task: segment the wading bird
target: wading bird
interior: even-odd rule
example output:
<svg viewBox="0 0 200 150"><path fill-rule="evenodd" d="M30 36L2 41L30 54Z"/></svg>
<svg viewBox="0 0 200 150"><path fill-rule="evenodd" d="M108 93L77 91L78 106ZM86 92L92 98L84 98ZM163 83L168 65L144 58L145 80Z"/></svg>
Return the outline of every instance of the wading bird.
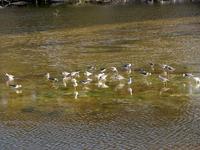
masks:
<svg viewBox="0 0 200 150"><path fill-rule="evenodd" d="M159 79L164 83L165 87L168 81L170 80L166 78L161 76L162 75L159 75Z"/></svg>
<svg viewBox="0 0 200 150"><path fill-rule="evenodd" d="M55 82L58 82L58 79L56 78L50 77L50 73L47 73L46 76L47 80Z"/></svg>
<svg viewBox="0 0 200 150"><path fill-rule="evenodd" d="M8 79L8 81L13 81L15 78L15 76L7 73L5 75Z"/></svg>

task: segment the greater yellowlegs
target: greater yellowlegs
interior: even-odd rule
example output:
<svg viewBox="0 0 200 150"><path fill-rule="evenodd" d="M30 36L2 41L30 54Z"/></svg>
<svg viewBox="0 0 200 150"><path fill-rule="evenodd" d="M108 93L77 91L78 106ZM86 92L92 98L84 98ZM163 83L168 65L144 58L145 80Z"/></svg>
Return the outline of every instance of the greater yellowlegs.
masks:
<svg viewBox="0 0 200 150"><path fill-rule="evenodd" d="M169 79L164 77L160 75L159 74L159 78L164 84L165 86L169 80Z"/></svg>
<svg viewBox="0 0 200 150"><path fill-rule="evenodd" d="M145 77L152 75L150 74L152 73L148 72L143 69L141 69L140 71L140 75L141 74Z"/></svg>
<svg viewBox="0 0 200 150"><path fill-rule="evenodd" d="M88 77L92 75L92 73L87 71L85 71L84 74L87 78Z"/></svg>
<svg viewBox="0 0 200 150"><path fill-rule="evenodd" d="M16 84L9 84L9 86L15 89L23 88L22 87L22 85Z"/></svg>
<svg viewBox="0 0 200 150"><path fill-rule="evenodd" d="M118 73L118 71L116 67L111 67L111 71L115 73Z"/></svg>
<svg viewBox="0 0 200 150"><path fill-rule="evenodd" d="M13 81L15 78L15 76L7 73L5 74L9 81Z"/></svg>
<svg viewBox="0 0 200 150"><path fill-rule="evenodd" d="M101 68L100 71L101 73L105 73L106 72L106 68Z"/></svg>
<svg viewBox="0 0 200 150"><path fill-rule="evenodd" d="M104 82L108 79L106 79L108 75L105 74L99 77L99 81L102 81Z"/></svg>
<svg viewBox="0 0 200 150"><path fill-rule="evenodd" d="M85 85L90 84L92 80L93 79L87 78L86 80L82 80L79 82Z"/></svg>
<svg viewBox="0 0 200 150"><path fill-rule="evenodd" d="M56 78L50 77L50 73L47 73L46 76L47 80L51 81L58 82L58 79Z"/></svg>
<svg viewBox="0 0 200 150"><path fill-rule="evenodd" d="M80 71L73 71L75 72L71 72L70 76L71 74L71 77L75 78L79 78L80 77L80 73L79 75Z"/></svg>
<svg viewBox="0 0 200 150"><path fill-rule="evenodd" d="M62 75L65 77L71 76L70 75L70 73L65 71L61 73L63 74Z"/></svg>
<svg viewBox="0 0 200 150"><path fill-rule="evenodd" d="M103 81L98 81L97 86L100 88L109 88L108 84L107 86L106 83Z"/></svg>
<svg viewBox="0 0 200 150"><path fill-rule="evenodd" d="M96 75L97 79L100 80L106 79L107 75L104 73L98 73L100 74Z"/></svg>
<svg viewBox="0 0 200 150"><path fill-rule="evenodd" d="M155 70L154 66L155 68L155 64L151 62L149 64L151 68L152 72L153 71Z"/></svg>
<svg viewBox="0 0 200 150"><path fill-rule="evenodd" d="M129 75L130 73L131 75L132 69L131 71L132 64L128 63L130 64L127 64L123 65L123 67Z"/></svg>
<svg viewBox="0 0 200 150"><path fill-rule="evenodd" d="M183 76L184 77L190 78L194 76L193 75L192 73L184 73Z"/></svg>
<svg viewBox="0 0 200 150"><path fill-rule="evenodd" d="M164 64L162 65L162 69L168 72L172 72L175 71L175 68L171 66Z"/></svg>
<svg viewBox="0 0 200 150"><path fill-rule="evenodd" d="M127 70L131 69L132 65L131 63L127 64L124 64L123 67L126 71Z"/></svg>
<svg viewBox="0 0 200 150"><path fill-rule="evenodd" d="M196 84L200 84L200 78L198 77L191 77L195 80Z"/></svg>

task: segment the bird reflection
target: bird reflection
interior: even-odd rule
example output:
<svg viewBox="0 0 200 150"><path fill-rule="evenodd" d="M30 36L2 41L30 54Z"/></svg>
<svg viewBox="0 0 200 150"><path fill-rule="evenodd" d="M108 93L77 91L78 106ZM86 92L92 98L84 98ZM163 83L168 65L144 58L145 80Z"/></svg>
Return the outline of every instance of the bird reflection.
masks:
<svg viewBox="0 0 200 150"><path fill-rule="evenodd" d="M78 99L79 92L78 91L74 91L74 99Z"/></svg>
<svg viewBox="0 0 200 150"><path fill-rule="evenodd" d="M98 81L97 86L100 88L109 88L108 84L107 86L106 83L102 81Z"/></svg>
<svg viewBox="0 0 200 150"><path fill-rule="evenodd" d="M132 96L133 94L133 90L130 86L128 89L129 94Z"/></svg>
<svg viewBox="0 0 200 150"><path fill-rule="evenodd" d="M54 89L58 89L59 87L59 85L57 83L53 82L52 81L51 85Z"/></svg>
<svg viewBox="0 0 200 150"><path fill-rule="evenodd" d="M22 94L22 90L15 90L16 94Z"/></svg>
<svg viewBox="0 0 200 150"><path fill-rule="evenodd" d="M134 75L138 73L144 77L143 82L148 86L152 85L153 81L149 76L152 75L152 78L158 78L164 86L157 92L161 95L171 89L167 87L167 83L170 82L174 85L173 78L169 78L169 74L173 73L176 69L166 64L161 65L162 70L166 76L164 76L162 72L158 75L147 71L157 69L154 63L149 63L150 67L146 69L148 70L140 69L139 72L133 69L133 65L129 63L124 65L120 67L115 66L109 67L111 69L105 68L101 68L97 69L93 67L91 67L85 70L82 69L70 71L62 71L62 80L60 83L60 79L50 76L50 73L46 73L46 79L52 88L59 89L60 86L68 87L72 87L74 91L71 93L74 97L74 99L78 99L79 95L84 96L81 94L86 93L90 90L91 92L96 86L99 88L111 88L114 86L114 91L122 90L127 92L131 95L133 95L133 89L131 88L135 81ZM200 77L195 76L191 73L183 73L182 76L186 78L190 81L189 86L187 84L189 83L183 84L184 88L189 87L189 93L192 94L200 91ZM22 93L22 86L15 81L20 81L15 76L11 74L5 73L6 85L11 89L18 94ZM35 100L36 98L36 94L34 90L32 94L32 99ZM60 11L56 10L57 14ZM132 70L135 73L131 73ZM84 91L80 91L81 88ZM68 88L65 89L68 90Z"/></svg>
<svg viewBox="0 0 200 150"><path fill-rule="evenodd" d="M120 83L117 85L116 86L114 90L117 91L123 89L125 85L124 83Z"/></svg>
<svg viewBox="0 0 200 150"><path fill-rule="evenodd" d="M170 90L170 88L165 87L161 89L159 94L161 95L166 92Z"/></svg>
<svg viewBox="0 0 200 150"><path fill-rule="evenodd" d="M149 80L145 78L144 81L144 83L148 86L152 85L152 82L148 81Z"/></svg>
<svg viewBox="0 0 200 150"><path fill-rule="evenodd" d="M86 92L90 90L91 90L88 86L84 85L86 86L83 86L83 90L87 91Z"/></svg>
<svg viewBox="0 0 200 150"><path fill-rule="evenodd" d="M195 89L199 89L200 88L200 84L196 84L195 87Z"/></svg>

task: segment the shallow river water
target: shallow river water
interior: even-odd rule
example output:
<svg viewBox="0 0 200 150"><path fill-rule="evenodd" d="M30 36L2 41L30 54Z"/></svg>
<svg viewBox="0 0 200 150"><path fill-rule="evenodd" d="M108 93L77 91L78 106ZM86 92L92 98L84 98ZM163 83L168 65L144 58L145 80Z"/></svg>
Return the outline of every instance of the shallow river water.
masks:
<svg viewBox="0 0 200 150"><path fill-rule="evenodd" d="M200 149L200 86L193 81L182 77L182 73L191 72L196 76L200 76L200 4L189 4L166 5L139 5L101 6L63 6L44 8L10 8L0 10L0 149L81 149L93 150L99 149ZM132 85L127 85L126 80L123 87L119 82L106 81L108 88L101 88L97 86L95 81L86 87L78 82L79 86L75 90L70 83L64 88L62 81L62 71L71 71L80 70L81 76L79 80L83 79L82 73L91 65L96 65L97 71L103 67L108 68L115 66L119 68L121 74L127 78L130 77L120 67L126 63L134 64L132 75L134 81ZM169 64L177 69L169 75L169 82L166 86L159 80L158 75L164 76L160 64ZM21 89L17 90L7 87L5 72L16 75L15 83L23 85ZM141 67L153 73L146 79L137 72ZM60 80L56 83L52 83L46 80L45 76L47 72ZM151 70L148 62L155 62L155 70ZM110 77L111 72L107 71Z"/></svg>

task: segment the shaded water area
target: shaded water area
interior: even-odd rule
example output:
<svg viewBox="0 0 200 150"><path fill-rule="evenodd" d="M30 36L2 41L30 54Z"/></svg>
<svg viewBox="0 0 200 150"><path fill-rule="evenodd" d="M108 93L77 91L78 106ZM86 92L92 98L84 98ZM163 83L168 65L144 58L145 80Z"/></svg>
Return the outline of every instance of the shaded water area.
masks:
<svg viewBox="0 0 200 150"><path fill-rule="evenodd" d="M66 6L45 8L17 8L0 10L0 113L0 149L118 149L200 149L200 88L191 80L182 78L182 73L191 72L196 76L200 76L200 6L196 4L182 4L180 5L151 5L97 6L76 6L70 7ZM65 88L62 83L61 71L70 71L79 70L83 72L90 65L94 65L98 68L116 66L120 68L124 63L133 63L136 71L132 73L134 82L131 86L133 94L129 93L127 85L120 89L117 82L107 82L109 88L103 89L92 83L87 90L81 85L76 90L70 85ZM157 76L163 73L159 65L155 66L155 70L151 71L148 62L153 62L157 64L169 64L175 67L176 71L169 75L170 81L165 88ZM5 71L16 76L16 83L23 85L21 93L6 86ZM153 73L146 81L137 71L140 67ZM57 77L60 81L54 84L47 81L44 75L48 72ZM79 93L78 98L74 98L75 91ZM124 76L129 77L123 72Z"/></svg>

